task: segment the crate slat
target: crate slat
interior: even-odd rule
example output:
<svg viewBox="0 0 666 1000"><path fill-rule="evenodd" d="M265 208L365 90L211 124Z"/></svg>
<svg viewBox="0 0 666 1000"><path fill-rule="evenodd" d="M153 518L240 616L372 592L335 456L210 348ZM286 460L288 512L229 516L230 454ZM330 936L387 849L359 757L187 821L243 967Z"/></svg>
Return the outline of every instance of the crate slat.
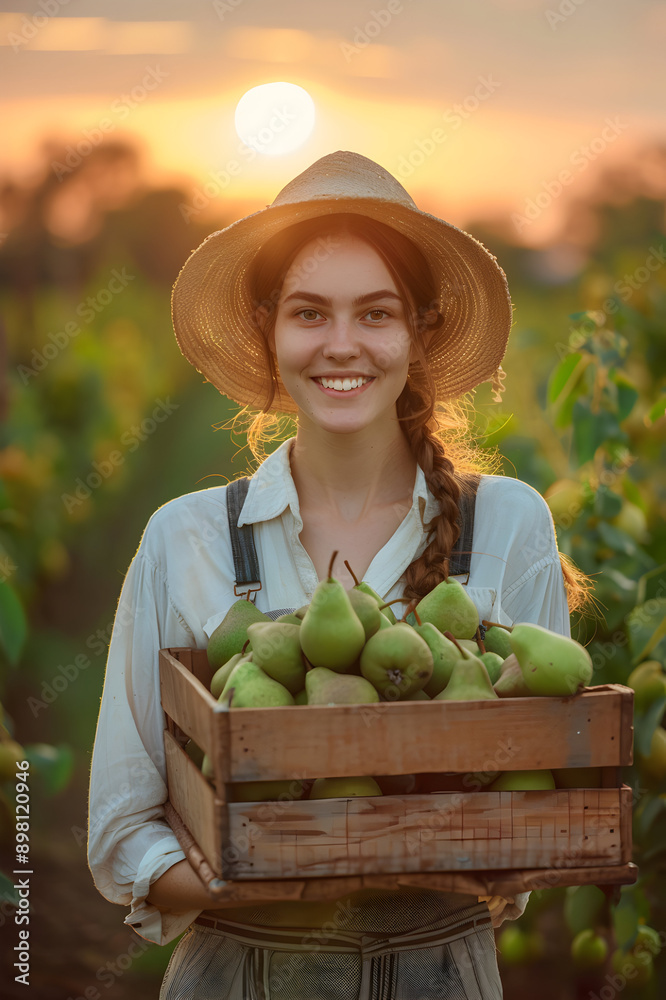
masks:
<svg viewBox="0 0 666 1000"><path fill-rule="evenodd" d="M621 734L622 706L625 696L620 686L589 689L574 698L519 698L497 701L383 703L355 706L306 706L239 710L228 713L231 781L289 778L305 778L449 771L455 772L628 765L630 742ZM411 734L407 739L396 739L396 733Z"/></svg>
<svg viewBox="0 0 666 1000"><path fill-rule="evenodd" d="M183 750L168 730L164 730L166 765L170 802L183 821L214 871L218 872L222 871L222 858L218 847L220 811L216 805L214 791L199 769Z"/></svg>
<svg viewBox="0 0 666 1000"><path fill-rule="evenodd" d="M454 870L537 868L555 864L564 867L615 865L622 863L620 789L455 793L246 804L229 802L230 842L238 846L238 856L222 874L229 879L315 877ZM558 820L566 805L577 820L562 832ZM510 812L511 835L502 837L502 815Z"/></svg>
<svg viewBox="0 0 666 1000"><path fill-rule="evenodd" d="M188 667L173 656L169 650L159 650L159 662L161 701L165 713L210 756L213 751L213 722L218 703Z"/></svg>

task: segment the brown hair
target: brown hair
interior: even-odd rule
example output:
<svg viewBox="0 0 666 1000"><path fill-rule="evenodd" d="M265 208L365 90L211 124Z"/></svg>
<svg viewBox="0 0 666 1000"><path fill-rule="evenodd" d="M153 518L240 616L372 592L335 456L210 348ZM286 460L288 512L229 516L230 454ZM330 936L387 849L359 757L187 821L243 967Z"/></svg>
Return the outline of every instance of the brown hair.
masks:
<svg viewBox="0 0 666 1000"><path fill-rule="evenodd" d="M243 429L257 463L266 457L266 443L292 435L296 421L287 415L268 412L275 398L278 375L268 339L274 327L281 287L294 258L304 246L321 236L352 235L363 239L381 256L393 278L404 305L406 318L418 360L410 365L407 382L397 401L397 416L413 454L441 511L426 528L429 541L422 554L406 569L404 597L420 599L448 576L449 557L459 534L457 519L461 493L469 489L469 473L501 473L501 456L476 446L470 431L469 405L463 400L437 401L435 385L427 365L424 331L439 328L444 321L432 273L426 257L414 243L398 231L375 220L352 214L338 214L297 223L268 240L254 259L249 275L256 324L261 332L266 362L267 380L263 387L263 407L259 413L243 409L232 422L232 430ZM560 555L570 612L580 609L588 603L591 582L567 557Z"/></svg>

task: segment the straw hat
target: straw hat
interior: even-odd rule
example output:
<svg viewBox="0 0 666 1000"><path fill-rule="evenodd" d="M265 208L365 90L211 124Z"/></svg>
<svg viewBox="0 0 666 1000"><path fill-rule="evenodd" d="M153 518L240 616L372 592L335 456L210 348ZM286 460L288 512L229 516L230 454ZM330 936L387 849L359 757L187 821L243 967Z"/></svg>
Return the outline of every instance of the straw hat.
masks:
<svg viewBox="0 0 666 1000"><path fill-rule="evenodd" d="M399 182L380 165L355 152L337 151L318 160L284 187L271 205L208 236L186 261L173 288L172 315L176 339L183 354L221 393L240 404L261 409L260 387L265 380L266 365L259 334L251 319L254 309L247 273L255 255L270 237L299 221L321 216L324 228L326 215L349 212L375 219L398 230L419 246L431 265L445 321L428 343L427 362L436 384L438 400L460 396L483 381L492 380L496 401L500 401L504 374L501 368L512 320L512 307L505 274L492 254L469 234L419 209ZM279 381L271 410L293 413L297 407Z"/></svg>

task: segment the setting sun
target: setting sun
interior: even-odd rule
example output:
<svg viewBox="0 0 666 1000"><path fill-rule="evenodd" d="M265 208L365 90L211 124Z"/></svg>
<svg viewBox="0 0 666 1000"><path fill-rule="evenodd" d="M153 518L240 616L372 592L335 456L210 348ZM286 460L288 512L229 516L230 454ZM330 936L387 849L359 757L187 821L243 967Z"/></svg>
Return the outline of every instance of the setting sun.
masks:
<svg viewBox="0 0 666 1000"><path fill-rule="evenodd" d="M276 82L257 86L247 91L238 102L235 113L235 126L238 135L245 144L257 152L272 156L282 155L300 147L311 135L315 120L315 107L311 96L302 87L286 82Z"/></svg>

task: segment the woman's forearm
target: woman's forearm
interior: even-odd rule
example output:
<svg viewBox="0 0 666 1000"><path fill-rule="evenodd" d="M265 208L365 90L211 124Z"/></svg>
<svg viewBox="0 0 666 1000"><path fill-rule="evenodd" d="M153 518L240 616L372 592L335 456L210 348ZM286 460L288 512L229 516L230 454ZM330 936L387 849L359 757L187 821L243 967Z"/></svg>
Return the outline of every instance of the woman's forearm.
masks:
<svg viewBox="0 0 666 1000"><path fill-rule="evenodd" d="M201 881L187 860L185 859L172 866L151 885L147 898L147 902L161 909L177 913L195 909L211 909L216 908L216 900L207 893Z"/></svg>

